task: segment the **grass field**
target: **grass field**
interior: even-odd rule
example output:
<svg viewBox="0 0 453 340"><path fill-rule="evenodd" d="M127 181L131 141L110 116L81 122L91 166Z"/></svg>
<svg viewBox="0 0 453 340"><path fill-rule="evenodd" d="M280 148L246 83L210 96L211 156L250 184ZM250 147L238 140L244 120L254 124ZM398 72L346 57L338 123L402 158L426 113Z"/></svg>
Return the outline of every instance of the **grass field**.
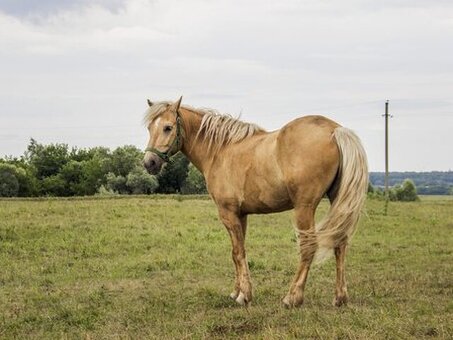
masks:
<svg viewBox="0 0 453 340"><path fill-rule="evenodd" d="M297 265L297 253L291 212L250 217L247 242L248 254L255 294L252 306L247 309L237 306L228 298L233 286L233 267L230 254L230 242L226 232L219 222L214 204L210 200L142 197L114 199L28 200L0 200L0 338L83 338L100 339L123 338L270 338L335 338L360 339L453 338L453 200L434 198L414 203L390 203L387 217L383 215L383 202L368 201L364 217L351 246L347 260L347 276L351 301L347 307L337 308L331 305L334 294L334 260L313 268L308 281L304 306L299 309L286 310L281 303ZM319 215L324 214L329 204L322 202Z"/></svg>

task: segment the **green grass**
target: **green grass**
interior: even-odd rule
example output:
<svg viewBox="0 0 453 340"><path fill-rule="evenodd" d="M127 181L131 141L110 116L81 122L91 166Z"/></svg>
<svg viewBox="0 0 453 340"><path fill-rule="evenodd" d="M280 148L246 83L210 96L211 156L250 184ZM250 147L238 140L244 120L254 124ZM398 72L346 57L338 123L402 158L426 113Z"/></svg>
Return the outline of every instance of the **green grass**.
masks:
<svg viewBox="0 0 453 340"><path fill-rule="evenodd" d="M439 197L414 203L390 203L387 217L382 214L384 202L368 201L366 212L347 256L347 276L351 303L345 308L336 308L331 305L334 294L334 265L332 260L311 270L306 290L305 304L301 309L286 310L281 303L297 265L297 253L291 212L250 217L247 246L255 296L252 306L246 309L235 305L228 297L233 287L233 270L228 235L218 220L215 206L210 200L155 197L134 197L121 199L21 200L0 200L0 338L94 338L98 339L125 338L338 338L362 339L401 338L453 338L453 201ZM320 215L326 211L328 204L322 201Z"/></svg>

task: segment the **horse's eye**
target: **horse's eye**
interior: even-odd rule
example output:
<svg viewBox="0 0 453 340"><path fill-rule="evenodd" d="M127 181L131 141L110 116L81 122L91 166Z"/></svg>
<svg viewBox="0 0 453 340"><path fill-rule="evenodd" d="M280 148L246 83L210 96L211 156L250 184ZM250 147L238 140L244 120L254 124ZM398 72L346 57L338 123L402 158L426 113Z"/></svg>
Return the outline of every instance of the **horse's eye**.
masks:
<svg viewBox="0 0 453 340"><path fill-rule="evenodd" d="M169 125L164 127L164 132L171 132L173 127Z"/></svg>

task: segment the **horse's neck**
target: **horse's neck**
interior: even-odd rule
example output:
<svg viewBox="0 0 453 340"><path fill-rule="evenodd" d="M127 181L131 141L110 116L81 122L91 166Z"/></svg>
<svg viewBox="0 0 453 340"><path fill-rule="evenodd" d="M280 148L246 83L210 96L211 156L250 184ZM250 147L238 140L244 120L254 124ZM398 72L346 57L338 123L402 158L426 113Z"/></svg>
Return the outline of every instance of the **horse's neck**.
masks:
<svg viewBox="0 0 453 340"><path fill-rule="evenodd" d="M210 153L207 149L206 143L204 141L204 137L202 134L198 135L198 133L203 116L192 111L181 107L180 112L184 127L184 133L185 133L182 151L186 156L204 175L210 167L212 160Z"/></svg>

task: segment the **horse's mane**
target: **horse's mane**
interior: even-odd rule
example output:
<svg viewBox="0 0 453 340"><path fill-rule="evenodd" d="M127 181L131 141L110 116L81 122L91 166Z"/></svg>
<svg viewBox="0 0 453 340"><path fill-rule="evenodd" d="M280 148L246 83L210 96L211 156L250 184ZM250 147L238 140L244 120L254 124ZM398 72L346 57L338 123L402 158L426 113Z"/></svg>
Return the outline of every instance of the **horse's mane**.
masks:
<svg viewBox="0 0 453 340"><path fill-rule="evenodd" d="M207 108L194 108L188 105L184 105L181 107L194 113L202 116L202 121L196 136L196 139L201 138L208 143L208 150L212 148L216 150L224 145L233 144L241 141L260 132L264 132L265 130L255 124L244 122L227 114L222 114L215 110ZM148 124L167 109L173 102L163 101L161 102L156 102L145 112L144 123Z"/></svg>
<svg viewBox="0 0 453 340"><path fill-rule="evenodd" d="M197 139L203 134L203 138L208 144L208 150L214 147L214 151L218 150L221 146L231 144L237 143L260 132L264 132L265 130L255 124L244 122L227 114L223 114L211 109L197 109L196 111L202 114L202 120L197 135Z"/></svg>

